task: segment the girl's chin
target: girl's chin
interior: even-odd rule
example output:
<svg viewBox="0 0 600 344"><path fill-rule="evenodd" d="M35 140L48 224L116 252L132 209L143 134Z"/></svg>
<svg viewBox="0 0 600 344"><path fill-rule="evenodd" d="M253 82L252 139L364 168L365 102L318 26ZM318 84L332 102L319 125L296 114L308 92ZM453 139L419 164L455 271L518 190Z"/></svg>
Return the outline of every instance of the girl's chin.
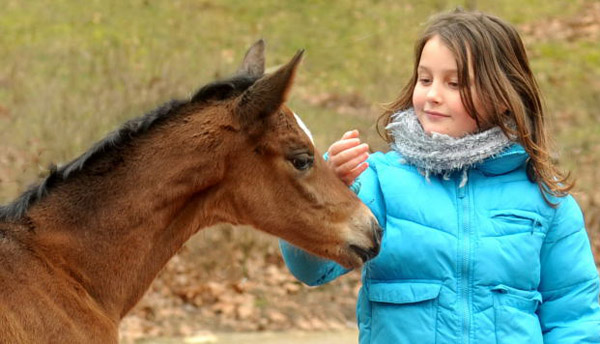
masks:
<svg viewBox="0 0 600 344"><path fill-rule="evenodd" d="M450 136L455 138L459 138L470 134L464 130L459 129L450 127L441 123L434 123L427 121L420 121L422 127L424 131L427 135L431 135L435 133Z"/></svg>
<svg viewBox="0 0 600 344"><path fill-rule="evenodd" d="M432 125L429 123L420 123L423 128L424 132L428 135L432 135L433 133L446 135L453 136L450 130L449 129L443 126L436 125Z"/></svg>

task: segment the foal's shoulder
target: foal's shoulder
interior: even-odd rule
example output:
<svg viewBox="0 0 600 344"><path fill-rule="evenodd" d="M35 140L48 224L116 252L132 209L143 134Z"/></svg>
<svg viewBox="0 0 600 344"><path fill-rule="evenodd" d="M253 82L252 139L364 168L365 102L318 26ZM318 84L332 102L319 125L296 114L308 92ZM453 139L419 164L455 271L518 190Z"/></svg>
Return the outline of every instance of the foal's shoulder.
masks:
<svg viewBox="0 0 600 344"><path fill-rule="evenodd" d="M5 266L2 263L5 254L10 256L26 250L26 243L25 245L26 237L31 237L31 230L27 224L4 222L0 221L0 266Z"/></svg>

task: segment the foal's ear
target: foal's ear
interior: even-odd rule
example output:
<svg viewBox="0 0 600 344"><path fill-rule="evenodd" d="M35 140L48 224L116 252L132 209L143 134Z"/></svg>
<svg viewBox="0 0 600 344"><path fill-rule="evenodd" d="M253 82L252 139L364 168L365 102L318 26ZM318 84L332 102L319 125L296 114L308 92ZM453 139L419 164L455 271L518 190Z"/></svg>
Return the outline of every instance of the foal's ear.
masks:
<svg viewBox="0 0 600 344"><path fill-rule="evenodd" d="M297 68L303 56L304 50L300 50L296 54L287 64L283 66L273 73L266 75L257 81L248 89L243 93L237 106L236 112L238 115L242 124L247 125L266 118L277 111L286 100L292 85Z"/></svg>
<svg viewBox="0 0 600 344"><path fill-rule="evenodd" d="M242 63L237 72L238 75L248 75L254 77L259 77L264 74L265 64L264 49L265 51L265 43L263 39L260 39L251 46L246 53Z"/></svg>

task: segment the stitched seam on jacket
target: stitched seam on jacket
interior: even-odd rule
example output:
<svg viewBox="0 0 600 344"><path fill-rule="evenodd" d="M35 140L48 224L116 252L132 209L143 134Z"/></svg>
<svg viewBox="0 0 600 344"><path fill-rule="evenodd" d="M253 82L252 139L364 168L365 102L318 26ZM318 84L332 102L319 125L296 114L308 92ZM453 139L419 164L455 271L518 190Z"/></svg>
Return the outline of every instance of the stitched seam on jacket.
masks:
<svg viewBox="0 0 600 344"><path fill-rule="evenodd" d="M555 230L555 221L557 216L558 210L558 208L555 208L552 217L551 221L549 223L549 228L546 234L545 241L544 239L544 244L546 243L550 243L551 241L547 239L550 237L551 237L551 232L554 228ZM561 204L559 204L559 207L563 205Z"/></svg>
<svg viewBox="0 0 600 344"><path fill-rule="evenodd" d="M543 243L546 244L554 244L559 242L569 237L578 233L583 230L585 230L585 227L581 227L562 237L555 240L547 240ZM547 235L546 237L548 237Z"/></svg>
<svg viewBox="0 0 600 344"><path fill-rule="evenodd" d="M573 289L573 287L587 284L591 282L598 281L599 277L597 275L585 281L575 283L567 286L555 289L545 290L539 290L540 293L552 293L561 291L565 289Z"/></svg>

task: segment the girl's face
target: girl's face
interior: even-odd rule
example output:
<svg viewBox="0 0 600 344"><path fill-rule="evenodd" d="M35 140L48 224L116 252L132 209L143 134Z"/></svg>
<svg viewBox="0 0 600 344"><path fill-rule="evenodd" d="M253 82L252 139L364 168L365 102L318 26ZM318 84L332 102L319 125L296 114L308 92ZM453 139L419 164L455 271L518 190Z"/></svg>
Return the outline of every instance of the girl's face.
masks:
<svg viewBox="0 0 600 344"><path fill-rule="evenodd" d="M433 132L444 134L454 137L459 137L476 132L478 129L476 121L469 115L462 102L460 96L456 61L451 51L445 45L437 34L427 41L422 51L418 67L418 79L414 89L412 99L414 108L418 118L425 132L429 134ZM476 93L473 97L475 105L479 103Z"/></svg>

